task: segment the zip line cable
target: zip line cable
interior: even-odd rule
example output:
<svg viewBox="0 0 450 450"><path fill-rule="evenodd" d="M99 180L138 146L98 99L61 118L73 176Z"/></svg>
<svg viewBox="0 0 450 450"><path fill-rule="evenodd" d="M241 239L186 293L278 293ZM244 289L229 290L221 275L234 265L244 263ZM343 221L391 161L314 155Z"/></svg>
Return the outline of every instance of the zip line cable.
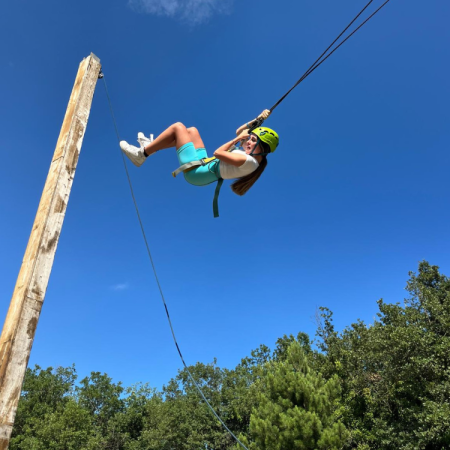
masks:
<svg viewBox="0 0 450 450"><path fill-rule="evenodd" d="M370 0L366 5L329 46L313 64L309 68L295 84L269 109L271 113L291 92L295 88L322 64L340 47L361 28L387 4L391 0L387 0L374 12L328 54L327 53L333 46L343 35L370 5L375 0ZM259 119L254 121L250 131L262 125L264 121L263 119Z"/></svg>
<svg viewBox="0 0 450 450"><path fill-rule="evenodd" d="M156 281L165 310L170 327L174 342L183 365L190 377L200 395L214 416L218 419L221 424L244 450L249 450L235 435L227 426L216 412L207 399L202 390L194 378L187 365L185 362L177 341L167 305L165 299L150 249L143 224L135 196L124 154L121 152L123 162L130 189L131 194L146 247ZM106 82L104 75L102 74L105 89L110 110L114 125L115 130L119 144L120 144L120 137Z"/></svg>
<svg viewBox="0 0 450 450"><path fill-rule="evenodd" d="M347 26L338 36L328 47L316 60L308 69L303 75L295 84L292 88L287 91L270 109L271 112L279 105L290 92L314 70L314 67L330 49L342 36L351 26L361 15L370 5L374 0L370 0L366 5L355 17Z"/></svg>
<svg viewBox="0 0 450 450"><path fill-rule="evenodd" d="M165 299L150 249L141 217L135 196L124 154L121 152L123 162L131 194L144 240L147 251L155 278L165 310L174 342L183 365L197 390L204 401L212 413L219 421L226 430L244 450L249 450L235 435L227 426L216 412L207 399L199 385L195 380L184 359L177 341L167 305ZM340 47L361 28L387 4L391 0L386 1L328 54L327 53L333 46L370 5L375 0L370 0L366 5L349 24L301 77L270 109L271 113L290 93L296 87L322 64ZM109 106L117 138L120 145L120 137L109 93L104 75L101 73ZM256 126L252 126L253 129L262 124L264 120L258 119Z"/></svg>
<svg viewBox="0 0 450 450"><path fill-rule="evenodd" d="M296 85L298 84L311 74L314 71L340 47L351 37L361 28L374 16L391 0L387 0L373 13L362 23L348 36L336 47L321 61L305 74L302 78Z"/></svg>

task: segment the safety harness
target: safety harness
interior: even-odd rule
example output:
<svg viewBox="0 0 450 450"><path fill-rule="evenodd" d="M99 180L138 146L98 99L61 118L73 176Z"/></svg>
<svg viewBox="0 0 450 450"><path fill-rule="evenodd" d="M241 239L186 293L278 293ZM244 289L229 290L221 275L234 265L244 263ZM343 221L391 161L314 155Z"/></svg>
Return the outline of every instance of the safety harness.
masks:
<svg viewBox="0 0 450 450"><path fill-rule="evenodd" d="M196 167L209 165L215 161L220 161L215 157L208 158L204 158L199 160L189 162L182 165L179 168L172 172L172 176L175 177L181 172L186 173L190 171L195 169ZM219 217L218 200L221 188L224 180L219 175L218 162L212 170L218 177L217 184L214 195L213 202L213 213L215 218ZM249 156L267 155L271 152L262 152L255 154L254 152L262 140L257 136L257 140L253 149ZM251 131L257 127L254 126L261 123L260 119L256 119L254 123L249 127ZM230 152L240 147L233 145L228 151Z"/></svg>
<svg viewBox="0 0 450 450"><path fill-rule="evenodd" d="M186 173L190 171L195 169L196 167L209 165L213 162L219 159L215 157L211 157L209 158L204 158L196 161L192 161L184 164L179 167L179 168L172 172L173 177L176 177L180 172ZM220 177L219 178L218 163L215 166L215 172L218 177L217 184L214 195L213 204L213 210L214 218L219 217L218 200L220 192L224 179Z"/></svg>

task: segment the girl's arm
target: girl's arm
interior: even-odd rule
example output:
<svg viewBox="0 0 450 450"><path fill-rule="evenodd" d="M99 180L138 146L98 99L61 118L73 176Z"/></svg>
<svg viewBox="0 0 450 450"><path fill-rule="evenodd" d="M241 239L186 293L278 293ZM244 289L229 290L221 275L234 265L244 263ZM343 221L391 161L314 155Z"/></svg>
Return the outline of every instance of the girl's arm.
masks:
<svg viewBox="0 0 450 450"><path fill-rule="evenodd" d="M236 131L236 135L239 136L248 129L249 129L256 120L260 118L267 119L271 113L271 111L267 109L266 109L255 119L253 119L247 123L239 127Z"/></svg>
<svg viewBox="0 0 450 450"><path fill-rule="evenodd" d="M214 156L219 160L237 167L241 166L245 163L247 159L246 155L241 154L239 153L229 152L230 147L240 141L243 137L238 137L224 144L220 147L214 152Z"/></svg>

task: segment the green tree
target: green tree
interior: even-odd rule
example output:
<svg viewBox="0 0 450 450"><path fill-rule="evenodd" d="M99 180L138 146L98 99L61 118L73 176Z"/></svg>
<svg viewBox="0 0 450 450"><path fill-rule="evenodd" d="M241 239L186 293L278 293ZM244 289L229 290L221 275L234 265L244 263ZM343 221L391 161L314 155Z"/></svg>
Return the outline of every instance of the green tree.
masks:
<svg viewBox="0 0 450 450"><path fill-rule="evenodd" d="M322 367L325 374L338 374L342 382L345 423L352 433L351 446L360 448L439 450L450 447L450 280L439 273L438 267L422 262L419 266L418 274L410 273L407 289L410 295L402 304L387 304L380 300L378 318L370 327L359 321L346 328L341 334L336 333L332 324L332 314L327 310L323 310L323 324L319 329L319 334L322 339L322 349L328 356Z"/></svg>
<svg viewBox="0 0 450 450"><path fill-rule="evenodd" d="M281 361L286 359L288 355L288 351L291 345L296 342L300 345L304 352L308 356L312 356L312 352L311 343L309 336L305 333L299 332L295 338L292 334L288 336L286 334L281 338L277 339L276 343L276 347L273 353L273 359L277 361Z"/></svg>
<svg viewBox="0 0 450 450"><path fill-rule="evenodd" d="M36 429L35 435L31 441L36 447L29 446L27 441L23 442L22 449L32 450L87 450L96 447L97 440L92 422L92 418L88 411L79 406L73 399L69 399L60 410L46 415L39 421L39 425Z"/></svg>
<svg viewBox="0 0 450 450"><path fill-rule="evenodd" d="M123 432L116 419L116 415L126 412L126 404L125 400L122 396L124 389L120 383L113 383L111 378L107 374L98 372L92 372L89 377L85 377L76 388L75 392L78 405L87 411L92 419L95 429L96 435L100 437L96 448L100 449L117 450L122 450L123 446L127 439L127 434Z"/></svg>
<svg viewBox="0 0 450 450"><path fill-rule="evenodd" d="M90 376L85 378L80 382L80 386L77 386L75 390L78 402L84 408L89 411L91 415L95 417L97 425L103 428L107 423L115 414L124 410L125 404L121 396L124 390L120 382L117 384L113 383L111 378L106 374L102 374L99 372L92 372Z"/></svg>
<svg viewBox="0 0 450 450"><path fill-rule="evenodd" d="M226 409L226 424L233 432L236 435L247 432L249 427L251 412L258 402L258 393L259 385L257 382L265 376L267 363L272 357L270 349L266 345L261 345L258 349L252 350L250 356L243 358L236 368L231 370L224 369L221 392L221 399L222 409Z"/></svg>
<svg viewBox="0 0 450 450"><path fill-rule="evenodd" d="M270 450L339 449L343 447L347 434L344 426L338 419L336 407L340 392L339 382L336 375L327 381L321 374L310 369L307 357L299 341L293 340L285 352L285 357L281 360L272 362L267 376L261 381L264 386L259 396L259 404L253 411L250 423L249 438L245 439L250 449Z"/></svg>
<svg viewBox="0 0 450 450"><path fill-rule="evenodd" d="M125 389L125 396L123 397L124 407L121 411L115 413L113 417L109 419L106 434L107 439L103 440L104 448L110 449L127 450L136 450L145 449L141 440L142 433L146 427L157 428L159 421L157 406L162 402L162 398L161 394L147 384L140 383Z"/></svg>
<svg viewBox="0 0 450 450"><path fill-rule="evenodd" d="M50 367L44 370L36 365L34 369L27 369L10 445L10 450L89 450L95 439L95 435L91 417L88 412L77 404L73 397L76 372L74 367L54 369Z"/></svg>
<svg viewBox="0 0 450 450"><path fill-rule="evenodd" d="M147 425L142 435L143 448L150 450L196 450L208 448L213 448L219 450L227 448L231 442L229 437L215 417L211 413L207 406L201 399L186 369L184 369L163 388L164 401L154 401L148 405ZM210 403L222 418L227 419L226 406L221 404L221 390L223 378L223 371L214 363L205 365L201 363L189 367L190 372Z"/></svg>

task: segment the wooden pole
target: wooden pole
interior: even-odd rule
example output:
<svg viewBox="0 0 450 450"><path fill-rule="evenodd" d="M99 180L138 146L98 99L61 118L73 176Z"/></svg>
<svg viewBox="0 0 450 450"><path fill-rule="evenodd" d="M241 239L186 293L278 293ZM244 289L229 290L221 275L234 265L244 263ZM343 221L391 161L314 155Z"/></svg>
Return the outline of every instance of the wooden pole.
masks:
<svg viewBox="0 0 450 450"><path fill-rule="evenodd" d="M24 257L0 339L0 450L8 450L9 443L26 370L38 321L43 303L75 173L76 168L89 115L96 83L101 69L100 60L92 54L81 62L79 68L49 171Z"/></svg>

